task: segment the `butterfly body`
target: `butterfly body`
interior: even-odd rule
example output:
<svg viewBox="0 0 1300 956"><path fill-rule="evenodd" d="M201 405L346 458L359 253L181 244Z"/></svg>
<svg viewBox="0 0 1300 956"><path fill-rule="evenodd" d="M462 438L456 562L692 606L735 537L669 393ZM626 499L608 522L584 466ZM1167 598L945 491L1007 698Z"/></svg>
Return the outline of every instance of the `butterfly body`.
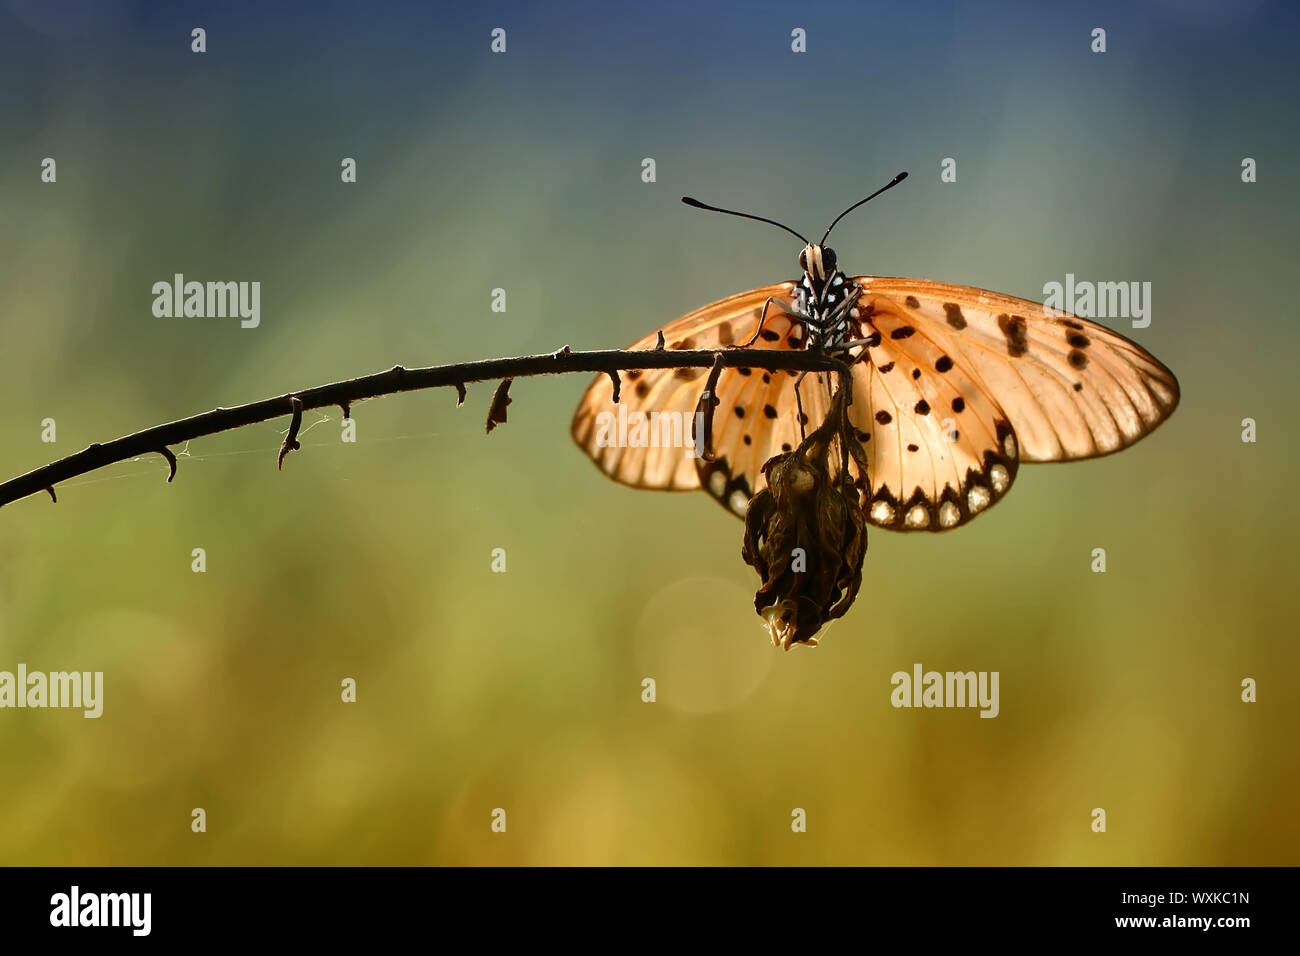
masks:
<svg viewBox="0 0 1300 956"><path fill-rule="evenodd" d="M970 287L915 279L845 275L824 242L806 243L798 258L803 277L729 297L682 316L661 329L667 347L689 349L739 347L822 350L851 366L850 422L867 457L866 466L850 460L851 477L863 494L863 510L872 525L899 531L945 531L965 524L1005 497L1022 463L1077 460L1108 454L1136 442L1170 416L1179 401L1179 385L1171 372L1141 347L1098 323L1043 308L1039 303ZM608 448L596 440L596 416L613 408L611 384L605 375L593 382L575 413L571 435L608 477L633 487L664 490L702 489L743 518L750 498L764 486L763 463L793 448L824 419L836 384L830 375L726 367L717 381L711 460L683 454L682 448ZM703 386L702 368L625 372L632 385L622 399L636 409L693 413ZM631 350L655 348L659 332L632 344Z"/></svg>
<svg viewBox="0 0 1300 956"><path fill-rule="evenodd" d="M804 277L795 287L792 314L802 320L804 347L811 349L819 348L830 354L842 352L847 342L852 340L859 313L856 302L861 290L836 268L837 257L832 249L818 244L808 244L798 258L804 272Z"/></svg>

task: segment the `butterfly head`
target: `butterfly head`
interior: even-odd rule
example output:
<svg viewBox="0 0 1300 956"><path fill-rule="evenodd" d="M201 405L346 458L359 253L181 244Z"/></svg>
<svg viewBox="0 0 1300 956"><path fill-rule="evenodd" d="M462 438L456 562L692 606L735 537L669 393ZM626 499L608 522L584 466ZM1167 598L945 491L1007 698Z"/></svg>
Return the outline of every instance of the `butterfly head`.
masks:
<svg viewBox="0 0 1300 956"><path fill-rule="evenodd" d="M825 243L835 225L850 212L904 180L907 176L907 172L901 172L883 187L843 211L828 227L820 242L814 244L794 230L772 219L710 205L689 197L682 197L683 203L692 207L753 220L776 226L799 239L804 245L798 257L798 264L804 275L798 295L806 308L815 319L829 313L833 319L851 307L852 298L850 293L834 290L844 284L838 269L836 255Z"/></svg>
<svg viewBox="0 0 1300 956"><path fill-rule="evenodd" d="M837 261L835 253L830 247L819 244L810 243L799 253L798 263L809 283L815 287L819 287L825 283L829 277L835 274L837 266Z"/></svg>

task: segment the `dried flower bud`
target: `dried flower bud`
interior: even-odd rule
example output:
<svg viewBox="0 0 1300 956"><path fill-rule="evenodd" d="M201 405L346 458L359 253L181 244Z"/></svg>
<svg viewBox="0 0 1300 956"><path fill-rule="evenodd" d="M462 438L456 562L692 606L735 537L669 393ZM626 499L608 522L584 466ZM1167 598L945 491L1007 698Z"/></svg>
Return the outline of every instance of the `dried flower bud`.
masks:
<svg viewBox="0 0 1300 956"><path fill-rule="evenodd" d="M826 422L794 451L775 456L762 466L768 485L751 499L746 518L742 557L759 573L762 583L755 596L755 608L765 620L774 644L788 649L795 644L817 645L814 635L828 622L843 615L852 604L861 582L861 570L867 544L865 520L858 493L842 466L834 479L826 466L833 435L841 435L834 410Z"/></svg>

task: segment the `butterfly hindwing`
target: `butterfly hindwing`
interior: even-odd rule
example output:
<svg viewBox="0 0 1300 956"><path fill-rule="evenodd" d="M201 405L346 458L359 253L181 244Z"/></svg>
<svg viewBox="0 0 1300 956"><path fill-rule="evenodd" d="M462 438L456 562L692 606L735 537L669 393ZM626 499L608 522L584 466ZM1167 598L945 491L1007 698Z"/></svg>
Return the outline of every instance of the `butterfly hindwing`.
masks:
<svg viewBox="0 0 1300 956"><path fill-rule="evenodd" d="M1019 457L1015 434L997 400L946 339L916 326L905 312L883 297L859 305L868 345L853 366L854 388L850 419L869 461L865 485L867 519L879 527L911 531L944 531L963 525L1002 498L1016 476Z"/></svg>
<svg viewBox="0 0 1300 956"><path fill-rule="evenodd" d="M702 487L697 462L683 447L637 447L626 444L602 443L601 413L617 414L611 378L602 374L594 380L580 402L571 425L571 436L607 476L631 487L661 490L693 490ZM755 348L790 348L789 335L798 327L784 305L795 284L785 282L736 295L684 315L662 328L666 349L707 349L747 344L758 329L760 315L769 297L774 298ZM721 401L715 412L713 448L729 448L734 440L737 450L720 455L735 463L736 476L745 475L749 456L744 454L743 434L750 433L754 456L767 448L764 405L779 398L781 389L775 382L763 382L763 370L723 369L716 390ZM628 413L671 413L689 424L708 376L708 368L630 370L622 373L620 400ZM755 406L760 419L750 418L748 432L734 412L735 405ZM659 334L654 332L630 346L629 351L655 349ZM728 477L718 498L727 505L730 493L740 487ZM787 376L784 371L769 376Z"/></svg>
<svg viewBox="0 0 1300 956"><path fill-rule="evenodd" d="M744 518L750 497L767 485L761 468L769 458L798 447L805 431L816 427L825 417L829 405L827 376L809 373L799 388L803 399L802 426L794 385L801 373L784 371L765 372L754 368L748 379L723 374L718 386L718 401L712 438L713 460L697 460L701 486L736 516Z"/></svg>

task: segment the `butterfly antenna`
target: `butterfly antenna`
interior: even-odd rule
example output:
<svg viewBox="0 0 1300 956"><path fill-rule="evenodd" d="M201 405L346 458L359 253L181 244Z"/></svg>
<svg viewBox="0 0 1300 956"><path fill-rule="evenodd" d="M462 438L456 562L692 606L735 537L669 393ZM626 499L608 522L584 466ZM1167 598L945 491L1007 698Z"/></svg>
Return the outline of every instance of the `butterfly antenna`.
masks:
<svg viewBox="0 0 1300 956"><path fill-rule="evenodd" d="M792 229L774 220L754 215L726 209L706 204L690 197L682 197L682 202L687 205L708 211L712 211L749 219L774 225L790 233L807 245L809 244L808 240Z"/></svg>
<svg viewBox="0 0 1300 956"><path fill-rule="evenodd" d="M860 201L852 205L838 216L831 224L822 238L821 243L824 244L834 226L850 212L884 192L895 186L907 178L908 172L901 172L883 187Z"/></svg>

